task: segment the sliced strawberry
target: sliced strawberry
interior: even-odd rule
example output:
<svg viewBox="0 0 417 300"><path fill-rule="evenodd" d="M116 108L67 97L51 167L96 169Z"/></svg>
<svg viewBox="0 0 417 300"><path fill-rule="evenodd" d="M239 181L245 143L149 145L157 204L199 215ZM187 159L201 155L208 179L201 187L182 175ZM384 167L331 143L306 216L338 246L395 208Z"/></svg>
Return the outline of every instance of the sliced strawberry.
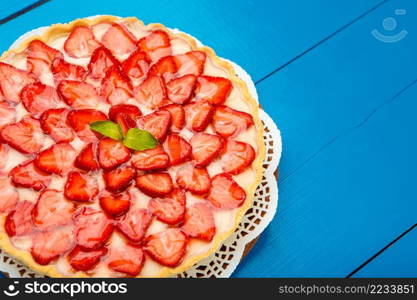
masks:
<svg viewBox="0 0 417 300"><path fill-rule="evenodd" d="M161 142L165 139L171 124L171 114L166 111L157 111L142 117L138 121L138 128L148 131L157 139Z"/></svg>
<svg viewBox="0 0 417 300"><path fill-rule="evenodd" d="M51 70L53 74L56 83L58 83L62 81L63 80L71 80L82 81L86 78L87 74L87 70L84 67L77 65L72 64L67 62L63 59L57 58L59 59L55 59L52 63Z"/></svg>
<svg viewBox="0 0 417 300"><path fill-rule="evenodd" d="M142 192L151 197L160 197L164 196L168 194L172 191L173 187L171 176L167 173L161 173L152 173L141 175L136 178L136 185Z"/></svg>
<svg viewBox="0 0 417 300"><path fill-rule="evenodd" d="M118 67L111 67L107 72L102 82L102 95L111 105L115 105L123 103L127 101L131 98L133 98L133 87L129 77L124 74Z"/></svg>
<svg viewBox="0 0 417 300"><path fill-rule="evenodd" d="M39 232L34 236L32 245L31 250L31 254L33 258L38 264L43 265L47 265L72 248L73 244L73 226L65 226L51 229L44 231Z"/></svg>
<svg viewBox="0 0 417 300"><path fill-rule="evenodd" d="M64 48L67 54L71 57L77 58L81 58L90 57L96 48L100 47L100 43L96 40L92 31L89 27L83 26L76 26L73 30L67 39L64 44Z"/></svg>
<svg viewBox="0 0 417 300"><path fill-rule="evenodd" d="M50 109L43 112L40 118L40 124L42 129L45 133L49 135L57 142L70 142L74 139L75 135L71 127L69 127L66 121L69 110L62 108L56 109Z"/></svg>
<svg viewBox="0 0 417 300"><path fill-rule="evenodd" d="M224 153L222 157L222 168L223 172L233 175L239 174L243 171L249 166L251 165L255 157L255 152L254 148L250 145L246 143L233 140L228 140L225 149Z"/></svg>
<svg viewBox="0 0 417 300"><path fill-rule="evenodd" d="M137 121L142 114L140 110L137 106L133 105L125 104L120 104L111 107L109 111L109 119L119 124L124 134L131 128L135 128L137 124Z"/></svg>
<svg viewBox="0 0 417 300"><path fill-rule="evenodd" d="M142 51L146 53L149 60L153 61L157 61L161 58L166 56L171 55L172 50L171 49L171 45L169 35L165 32L161 30L156 30L151 33L145 37L139 40L138 46Z"/></svg>
<svg viewBox="0 0 417 300"><path fill-rule="evenodd" d="M25 71L18 69L8 64L0 62L0 100L4 101L4 100L15 103L15 104L21 102L20 96L21 90L27 85L35 82L36 80L34 76L30 74Z"/></svg>
<svg viewBox="0 0 417 300"><path fill-rule="evenodd" d="M46 69L49 71L53 61L58 58L63 59L63 54L59 51L47 45L43 42L39 40L34 40L28 45L27 50L27 68L29 72L33 73L38 76L42 76Z"/></svg>
<svg viewBox="0 0 417 300"><path fill-rule="evenodd" d="M1 156L0 165L0 170L4 168L6 166L8 159L9 147L3 144L0 144L0 158ZM1 172L0 175L0 179L2 175L2 173Z"/></svg>
<svg viewBox="0 0 417 300"><path fill-rule="evenodd" d="M87 250L77 245L68 255L69 262L73 269L80 271L88 271L94 268L100 261L102 256L108 253L108 249L103 247L95 250Z"/></svg>
<svg viewBox="0 0 417 300"><path fill-rule="evenodd" d="M9 237L17 236L21 236L27 234L33 230L33 226L31 214L34 204L28 201L19 201L13 210L9 212L6 218L4 226L5 230Z"/></svg>
<svg viewBox="0 0 417 300"><path fill-rule="evenodd" d="M76 81L70 80L64 80L58 85L57 89L63 100L70 106L76 109L90 108L99 106L99 104L103 102L102 98L97 92L95 88L91 85L85 82Z"/></svg>
<svg viewBox="0 0 417 300"><path fill-rule="evenodd" d="M191 164L186 164L185 166L181 167L178 171L176 175L176 181L179 186L193 193L198 194L206 194L210 190L211 184L211 180L209 174L205 168L196 168Z"/></svg>
<svg viewBox="0 0 417 300"><path fill-rule="evenodd" d="M137 276L141 272L143 265L145 261L145 256L142 248L137 246L125 243L121 248L115 248L111 249L109 256L107 260L109 268L116 272L127 274L129 276Z"/></svg>
<svg viewBox="0 0 417 300"><path fill-rule="evenodd" d="M167 56L162 58L151 66L150 70L149 68L148 76L160 76L164 79L165 83L170 81L176 77L177 67L176 62L173 56Z"/></svg>
<svg viewBox="0 0 417 300"><path fill-rule="evenodd" d="M168 224L173 225L180 223L184 219L186 200L186 196L183 190L179 189L174 189L169 195L164 198L154 198L149 201L148 208L158 220Z"/></svg>
<svg viewBox="0 0 417 300"><path fill-rule="evenodd" d="M139 170L147 171L151 170L164 169L169 166L169 157L163 150L162 146L158 145L156 148L144 150L145 151L136 151L132 156L132 165Z"/></svg>
<svg viewBox="0 0 417 300"><path fill-rule="evenodd" d="M92 177L86 174L81 173L76 171L72 171L74 172L69 173L64 189L64 194L67 199L79 202L84 202L92 200L98 193L98 184L96 180Z"/></svg>
<svg viewBox="0 0 417 300"><path fill-rule="evenodd" d="M29 160L17 166L10 171L9 175L13 184L18 187L31 188L36 191L44 190L50 184L51 180L51 176L47 173L40 170L34 164L33 160Z"/></svg>
<svg viewBox="0 0 417 300"><path fill-rule="evenodd" d="M16 110L6 102L4 101L5 102L0 102L0 129L4 127L4 126L8 124L13 123L16 121ZM0 93L1 95L1 90ZM0 83L1 85L1 81Z"/></svg>
<svg viewBox="0 0 417 300"><path fill-rule="evenodd" d="M77 134L79 138L86 142L91 142L96 140L99 134L92 131L89 126L92 122L99 121L107 120L106 115L100 111L92 109L82 109L80 110L74 110L69 112L67 118L67 123Z"/></svg>
<svg viewBox="0 0 417 300"><path fill-rule="evenodd" d="M56 174L62 176L66 174L71 170L76 156L76 152L74 148L70 144L66 143L58 143L43 151L38 154L34 161L35 166L43 172Z"/></svg>
<svg viewBox="0 0 417 300"><path fill-rule="evenodd" d="M169 101L166 95L166 91L164 83L162 78L158 76L148 76L139 86L135 88L135 98L142 104L146 106L151 109L154 109L169 103Z"/></svg>
<svg viewBox="0 0 417 300"><path fill-rule="evenodd" d="M222 104L226 101L227 97L229 96L233 86L230 80L226 78L220 77L205 76L201 76L197 79L197 83L195 91L195 98L199 101L208 101L215 105Z"/></svg>
<svg viewBox="0 0 417 300"><path fill-rule="evenodd" d="M147 209L135 208L131 208L122 218L117 225L117 229L127 238L131 241L135 243L141 242L144 237L147 230L152 220L152 215Z"/></svg>
<svg viewBox="0 0 417 300"><path fill-rule="evenodd" d="M108 240L111 236L113 231L113 221L107 217L105 213L98 209L90 207L85 207L74 217L76 240L78 244L84 248L91 249L98 249L104 245Z"/></svg>
<svg viewBox="0 0 417 300"><path fill-rule="evenodd" d="M134 36L123 24L113 23L106 32L103 36L101 41L103 45L111 51L116 54L120 54L120 55L129 53L133 51L136 47L136 39Z"/></svg>
<svg viewBox="0 0 417 300"><path fill-rule="evenodd" d="M144 248L145 252L154 260L160 264L165 266L172 267L172 268L178 266L182 260L185 254L188 241L188 237L178 228L170 228L165 230L149 236L145 239L145 243Z"/></svg>
<svg viewBox="0 0 417 300"><path fill-rule="evenodd" d="M190 74L170 81L166 84L168 98L173 102L179 104L183 104L187 103L190 99L193 93L195 86L196 81L196 77Z"/></svg>
<svg viewBox="0 0 417 300"><path fill-rule="evenodd" d="M103 172L103 177L107 190L114 193L118 193L123 191L127 189L130 185L132 181L136 176L136 172L135 168L128 166L123 166L112 170Z"/></svg>
<svg viewBox="0 0 417 300"><path fill-rule="evenodd" d="M89 143L84 147L76 158L74 164L76 167L86 171L92 171L97 170L99 169L99 165L97 160L96 153L97 144L95 143Z"/></svg>
<svg viewBox="0 0 417 300"><path fill-rule="evenodd" d="M56 91L53 87L45 85L39 82L30 84L23 88L21 93L21 97L23 105L26 109L28 111L34 115L39 115L46 110L56 108L61 102L59 97Z"/></svg>
<svg viewBox="0 0 417 300"><path fill-rule="evenodd" d="M141 79L147 74L149 67L149 61L146 55L147 54L139 49L138 49L131 54L122 64L122 68L124 73L130 77L136 79L140 80Z"/></svg>
<svg viewBox="0 0 417 300"><path fill-rule="evenodd" d="M243 188L240 187L233 179L230 175L222 173L217 175L212 178L212 186L209 195L207 199L211 202L214 207L221 209L233 209L241 206L244 202L246 198L246 194Z"/></svg>
<svg viewBox="0 0 417 300"><path fill-rule="evenodd" d="M182 106L178 104L171 104L164 106L159 110L164 110L169 112L171 115L171 131L181 131L185 124L185 112Z"/></svg>
<svg viewBox="0 0 417 300"><path fill-rule="evenodd" d="M183 139L183 138L176 134L170 134L165 141L163 146L165 151L168 155L169 156L171 165L175 165L180 164L191 159L191 155L192 149L189 143Z"/></svg>
<svg viewBox="0 0 417 300"><path fill-rule="evenodd" d="M223 147L223 138L217 135L209 134L200 132L195 134L190 141L192 148L192 157L194 161L196 167L201 167L206 166L212 162L219 154Z"/></svg>
<svg viewBox="0 0 417 300"><path fill-rule="evenodd" d="M98 147L98 159L100 166L104 169L112 169L128 161L131 156L131 152L128 148L124 146L122 142L108 138L100 140Z"/></svg>
<svg viewBox="0 0 417 300"><path fill-rule="evenodd" d="M125 214L129 209L131 204L130 203L130 194L126 192L122 193L116 194L109 193L105 193L101 195L99 199L100 205L104 212L105 212L112 217L116 218L121 216Z"/></svg>
<svg viewBox="0 0 417 300"><path fill-rule="evenodd" d="M115 58L107 48L103 47L99 47L93 52L88 68L90 74L92 78L100 80L104 78L107 72L111 67L116 66L120 66L120 62Z"/></svg>
<svg viewBox="0 0 417 300"><path fill-rule="evenodd" d="M19 200L19 195L15 187L12 185L8 176L2 174L0 177L0 213L2 213L9 212L16 204Z"/></svg>
<svg viewBox="0 0 417 300"><path fill-rule="evenodd" d="M194 131L204 131L211 122L214 111L214 107L210 102L206 101L199 102L192 102L184 106L186 117L186 127Z"/></svg>
<svg viewBox="0 0 417 300"><path fill-rule="evenodd" d="M235 136L244 131L248 128L253 125L253 119L251 115L247 113L235 110L231 108L226 106L220 105L215 110L212 123L215 131L220 135L226 137Z"/></svg>
<svg viewBox="0 0 417 300"><path fill-rule="evenodd" d="M180 76L189 75L200 76L203 72L206 58L206 54L201 51L191 51L186 53L177 55L174 56L178 70L177 72L177 76L182 77Z"/></svg>
<svg viewBox="0 0 417 300"><path fill-rule="evenodd" d="M200 202L195 204L188 208L186 213L184 222L181 228L186 234L190 237L201 239L207 241L211 241L216 233L216 227L213 213L211 208L208 204Z"/></svg>

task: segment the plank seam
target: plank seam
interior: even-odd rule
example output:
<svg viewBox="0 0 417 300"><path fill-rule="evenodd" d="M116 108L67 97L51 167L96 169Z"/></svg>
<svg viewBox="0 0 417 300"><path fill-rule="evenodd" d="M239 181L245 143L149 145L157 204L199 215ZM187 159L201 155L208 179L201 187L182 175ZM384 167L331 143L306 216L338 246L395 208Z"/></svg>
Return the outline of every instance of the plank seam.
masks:
<svg viewBox="0 0 417 300"><path fill-rule="evenodd" d="M25 7L10 15L4 18L0 19L0 25L2 25L16 18L21 15L34 9L44 4L51 0L40 0L35 2L30 5Z"/></svg>

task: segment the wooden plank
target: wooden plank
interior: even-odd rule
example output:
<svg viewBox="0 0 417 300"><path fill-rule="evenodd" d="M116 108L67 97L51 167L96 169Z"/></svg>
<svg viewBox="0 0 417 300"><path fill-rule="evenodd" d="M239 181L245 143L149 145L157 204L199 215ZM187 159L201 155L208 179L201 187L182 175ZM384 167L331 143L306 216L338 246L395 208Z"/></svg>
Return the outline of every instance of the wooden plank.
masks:
<svg viewBox="0 0 417 300"><path fill-rule="evenodd" d="M4 19L5 22L8 18L8 17L20 12L24 11L24 10L29 8L34 5L35 5L39 2L43 2L44 1L34 0L10 0L6 1L1 1L0 6L0 25Z"/></svg>

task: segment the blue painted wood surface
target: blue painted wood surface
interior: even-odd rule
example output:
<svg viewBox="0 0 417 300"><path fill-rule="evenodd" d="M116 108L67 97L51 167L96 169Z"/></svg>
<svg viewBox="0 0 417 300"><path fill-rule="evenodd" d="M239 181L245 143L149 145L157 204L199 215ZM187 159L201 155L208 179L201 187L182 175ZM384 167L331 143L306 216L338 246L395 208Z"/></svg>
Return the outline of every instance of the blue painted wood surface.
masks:
<svg viewBox="0 0 417 300"><path fill-rule="evenodd" d="M31 5L35 5L37 3L41 1L37 0L8 0L6 1L4 0L0 2L0 20L2 20L31 6Z"/></svg>

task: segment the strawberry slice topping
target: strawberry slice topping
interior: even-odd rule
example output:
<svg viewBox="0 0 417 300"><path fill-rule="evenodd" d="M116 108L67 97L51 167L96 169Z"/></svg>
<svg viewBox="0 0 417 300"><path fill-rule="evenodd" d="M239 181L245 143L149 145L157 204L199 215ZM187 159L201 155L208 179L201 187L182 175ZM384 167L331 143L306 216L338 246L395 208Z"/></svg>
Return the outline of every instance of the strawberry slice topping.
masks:
<svg viewBox="0 0 417 300"><path fill-rule="evenodd" d="M124 104L120 104L118 105L112 106L109 111L109 119L113 121L114 122L118 122L118 119L119 115L124 114L128 115L130 118L136 122L142 115L142 113L138 107L134 105Z"/></svg>
<svg viewBox="0 0 417 300"><path fill-rule="evenodd" d="M27 50L27 67L28 71L33 73L38 76L42 76L46 70L48 73L53 61L58 58L63 60L63 54L59 51L47 45L43 42L39 40L34 40L28 45Z"/></svg>
<svg viewBox="0 0 417 300"><path fill-rule="evenodd" d="M44 136L41 129L39 121L31 117L24 117L21 121L11 124L4 126L0 134L2 139L8 144L12 147L21 152L27 154L31 154L37 152L42 148L44 140Z"/></svg>
<svg viewBox="0 0 417 300"><path fill-rule="evenodd" d="M97 144L95 143L89 143L84 147L76 158L74 164L76 167L86 171L92 171L97 170L99 169L99 165L97 160L96 153Z"/></svg>
<svg viewBox="0 0 417 300"><path fill-rule="evenodd" d="M131 98L133 98L133 87L129 77L122 73L118 67L111 67L107 72L102 82L102 94L111 105L121 104L127 101Z"/></svg>
<svg viewBox="0 0 417 300"><path fill-rule="evenodd" d="M117 194L108 193L104 193L104 194L100 196L99 201L100 205L104 212L105 212L112 217L115 218L119 217L125 214L129 210L130 206L130 194L126 192Z"/></svg>
<svg viewBox="0 0 417 300"><path fill-rule="evenodd" d="M68 173L71 169L76 156L76 152L74 148L70 144L66 143L58 143L43 151L38 154L34 161L35 166L43 172L56 174L62 176Z"/></svg>
<svg viewBox="0 0 417 300"><path fill-rule="evenodd" d="M80 139L86 142L90 142L95 141L100 134L92 131L89 126L92 122L99 121L107 120L106 116L103 112L92 109L82 109L80 110L73 110L68 113L67 119L67 123L77 134Z"/></svg>
<svg viewBox="0 0 417 300"><path fill-rule="evenodd" d="M222 104L226 101L227 97L229 96L232 89L232 84L230 80L222 77L200 76L197 80L197 84L195 92L195 96L197 100L208 101L215 105Z"/></svg>
<svg viewBox="0 0 417 300"><path fill-rule="evenodd" d="M166 91L164 83L162 78L158 76L149 76L134 90L136 100L151 109L154 109L169 103L169 101L166 95Z"/></svg>
<svg viewBox="0 0 417 300"><path fill-rule="evenodd" d="M132 277L136 276L141 272L143 265L145 261L145 257L144 252L141 247L125 243L121 248L115 248L111 249L109 256L107 260L107 264L109 268L116 272L123 273L127 275Z"/></svg>
<svg viewBox="0 0 417 300"><path fill-rule="evenodd" d="M5 102L0 102L0 129L4 127L4 126L8 124L13 123L16 121L16 110L6 102L4 101ZM1 95L1 90L0 93Z"/></svg>
<svg viewBox="0 0 417 300"><path fill-rule="evenodd" d="M138 49L131 54L122 64L122 68L124 73L130 77L139 80L143 78L146 74L148 72L149 66L149 61L147 57L146 53Z"/></svg>
<svg viewBox="0 0 417 300"><path fill-rule="evenodd" d="M151 170L164 169L168 167L170 162L169 157L160 145L153 149L149 149L142 151L137 151L133 154L132 159L132 165L139 170L147 171Z"/></svg>
<svg viewBox="0 0 417 300"><path fill-rule="evenodd" d="M9 175L13 184L18 187L31 188L36 191L44 190L50 184L51 180L51 176L47 173L42 171L37 168L32 160L23 163L17 166L10 171Z"/></svg>
<svg viewBox="0 0 417 300"><path fill-rule="evenodd" d="M167 33L161 30L156 30L151 33L145 37L139 40L138 46L147 56L150 61L157 61L161 58L166 56L171 55L172 49L171 51L171 46L170 39Z"/></svg>
<svg viewBox="0 0 417 300"><path fill-rule="evenodd" d="M165 139L171 124L171 114L166 111L157 111L142 117L138 121L138 127L149 132L157 139L161 142Z"/></svg>
<svg viewBox="0 0 417 300"><path fill-rule="evenodd" d="M123 24L113 23L106 32L103 36L101 41L103 45L111 51L116 54L126 54L132 52L136 47L136 39L134 36Z"/></svg>
<svg viewBox="0 0 417 300"><path fill-rule="evenodd" d="M106 138L101 140L100 141L98 147L98 159L100 166L104 169L112 169L128 161L131 156L131 152L128 148L124 146L122 142L114 140L110 138Z"/></svg>
<svg viewBox="0 0 417 300"><path fill-rule="evenodd" d="M161 107L161 111L162 110L168 111L171 115L171 131L181 131L185 124L185 112L182 106L178 104L171 104Z"/></svg>
<svg viewBox="0 0 417 300"><path fill-rule="evenodd" d="M196 77L190 74L170 81L166 85L168 98L173 102L179 104L184 104L188 102L193 94L195 86L196 81Z"/></svg>
<svg viewBox="0 0 417 300"><path fill-rule="evenodd" d="M220 136L201 132L194 134L190 141L192 148L192 157L195 163L196 167L206 166L212 162L219 154L223 147L223 140Z"/></svg>
<svg viewBox="0 0 417 300"><path fill-rule="evenodd" d="M117 225L117 229L127 238L132 242L137 243L141 242L144 237L147 230L152 220L152 215L147 209L135 208L131 208L122 218Z"/></svg>
<svg viewBox="0 0 417 300"><path fill-rule="evenodd" d="M253 119L251 115L247 113L235 110L231 108L226 106L221 105L216 108L213 117L213 121L212 123L215 131L220 135L226 137L235 136L244 131L253 125Z"/></svg>
<svg viewBox="0 0 417 300"><path fill-rule="evenodd" d="M195 194L206 194L210 190L211 184L211 180L209 174L205 168L196 168L191 164L186 164L185 166L181 167L178 171L176 175L176 181L179 186Z"/></svg>
<svg viewBox="0 0 417 300"><path fill-rule="evenodd" d="M170 134L165 141L163 146L165 151L168 155L169 156L171 165L175 165L180 164L191 159L191 155L192 149L189 143L183 139L183 138L176 134Z"/></svg>
<svg viewBox="0 0 417 300"><path fill-rule="evenodd" d="M123 166L112 170L103 172L103 177L105 184L107 190L114 193L118 193L123 191L127 189L130 185L132 181L136 176L136 172L135 168L128 166Z"/></svg>
<svg viewBox="0 0 417 300"><path fill-rule="evenodd" d="M255 152L254 148L250 145L246 143L233 140L228 140L225 149L224 153L222 157L222 168L223 172L233 175L239 174L243 171L249 166L251 165L255 157Z"/></svg>
<svg viewBox="0 0 417 300"><path fill-rule="evenodd" d="M2 159L0 161L0 169L2 169L6 166L8 159L9 148L6 145L0 144L0 156ZM0 172L0 179L2 174Z"/></svg>
<svg viewBox="0 0 417 300"><path fill-rule="evenodd" d="M21 97L23 105L26 109L28 111L34 115L39 115L46 110L56 108L61 102L59 97L56 91L53 87L45 85L39 82L30 84L23 88L21 93Z"/></svg>
<svg viewBox="0 0 417 300"><path fill-rule="evenodd" d="M243 188L240 187L233 179L230 175L222 173L217 175L212 178L212 186L209 195L207 199L211 202L214 207L221 209L233 209L241 206L244 202L246 198L246 194Z"/></svg>
<svg viewBox="0 0 417 300"><path fill-rule="evenodd" d="M56 109L50 109L43 112L40 118L40 125L42 129L45 133L49 135L57 142L70 142L74 139L75 135L72 129L68 125L66 121L69 110L62 108Z"/></svg>
<svg viewBox="0 0 417 300"><path fill-rule="evenodd" d="M152 173L141 175L136 178L136 186L145 194L151 197L162 197L168 194L172 191L173 187L171 176L167 173L161 173Z"/></svg>
<svg viewBox="0 0 417 300"><path fill-rule="evenodd" d="M179 189L174 189L169 195L164 198L154 198L149 201L148 208L158 220L168 224L173 225L180 223L184 219L186 200L186 196L183 190Z"/></svg>
<svg viewBox="0 0 417 300"><path fill-rule="evenodd" d="M178 70L177 71L177 76L182 77L180 76L189 75L200 76L203 72L206 58L206 54L201 51L191 51L186 53L177 55L174 56Z"/></svg>
<svg viewBox="0 0 417 300"><path fill-rule="evenodd" d="M212 209L208 204L200 202L195 204L188 208L185 217L184 223L181 229L190 237L201 239L207 241L211 241L216 233L216 227Z"/></svg>
<svg viewBox="0 0 417 300"><path fill-rule="evenodd" d="M119 67L120 63L112 54L107 48L103 47L99 47L93 52L88 68L90 74L93 79L97 79L102 80L105 76L107 72L110 68L114 66Z"/></svg>
<svg viewBox="0 0 417 300"><path fill-rule="evenodd" d="M79 58L83 58L91 56L95 49L100 48L100 43L96 40L92 31L89 27L83 26L76 26L67 39L64 44L64 49L70 57Z"/></svg>
<svg viewBox="0 0 417 300"><path fill-rule="evenodd" d="M186 127L191 130L199 132L200 131L204 131L207 127L211 121L214 111L214 107L210 102L206 101L199 102L192 102L184 106L185 113L186 117Z"/></svg>
<svg viewBox="0 0 417 300"><path fill-rule="evenodd" d="M88 271L94 268L100 261L102 256L108 253L108 249L103 247L95 250L90 250L84 249L80 246L76 246L68 255L69 262L73 269L80 271Z"/></svg>
<svg viewBox="0 0 417 300"><path fill-rule="evenodd" d="M0 177L0 213L9 212L16 204L19 200L19 195L15 187L11 184L10 180L7 175L2 174Z"/></svg>
<svg viewBox="0 0 417 300"><path fill-rule="evenodd" d="M81 173L76 171L72 171L74 172L69 173L64 189L64 194L67 199L80 202L84 202L92 200L98 193L98 184L96 180L92 177L86 174Z"/></svg>
<svg viewBox="0 0 417 300"><path fill-rule="evenodd" d="M51 68L56 84L57 83L61 82L63 80L73 80L82 81L86 78L87 74L87 70L85 69L81 66L72 64L67 62L63 59L58 58L53 61Z"/></svg>
<svg viewBox="0 0 417 300"><path fill-rule="evenodd" d="M95 107L99 106L102 101L101 97L93 86L85 82L76 81L70 80L63 80L57 87L58 92L62 98L67 104L73 108L78 109L88 108Z"/></svg>
<svg viewBox="0 0 417 300"><path fill-rule="evenodd" d="M0 62L0 100L5 101L3 100L9 101L15 104L21 102L20 95L21 91L26 85L36 82L35 77L27 72L16 68L8 64Z"/></svg>
<svg viewBox="0 0 417 300"><path fill-rule="evenodd" d="M98 249L102 247L108 240L111 236L113 231L113 224L112 220L107 217L105 213L98 209L95 209L91 207L85 207L74 217L76 240L78 245L84 248L91 249Z"/></svg>
<svg viewBox="0 0 417 300"><path fill-rule="evenodd" d="M144 248L145 252L154 260L160 264L165 266L172 267L172 268L178 266L182 260L185 254L188 241L188 237L178 228L170 228L165 230L149 236L145 239L145 243Z"/></svg>
<svg viewBox="0 0 417 300"><path fill-rule="evenodd" d="M32 212L33 216L33 221L36 226L42 230L48 228L66 224L72 220L72 215L75 211L75 207L73 203L65 199L62 193L56 190L46 189L40 195L36 203Z"/></svg>
<svg viewBox="0 0 417 300"><path fill-rule="evenodd" d="M13 210L9 212L6 218L4 226L5 230L9 237L25 235L29 233L33 230L32 215L31 213L34 206L32 202L26 201L19 201Z"/></svg>
<svg viewBox="0 0 417 300"><path fill-rule="evenodd" d="M159 76L163 78L165 82L168 82L175 78L176 78L177 68L176 62L173 56L167 56L162 58L151 66L150 70L149 68L148 76Z"/></svg>

